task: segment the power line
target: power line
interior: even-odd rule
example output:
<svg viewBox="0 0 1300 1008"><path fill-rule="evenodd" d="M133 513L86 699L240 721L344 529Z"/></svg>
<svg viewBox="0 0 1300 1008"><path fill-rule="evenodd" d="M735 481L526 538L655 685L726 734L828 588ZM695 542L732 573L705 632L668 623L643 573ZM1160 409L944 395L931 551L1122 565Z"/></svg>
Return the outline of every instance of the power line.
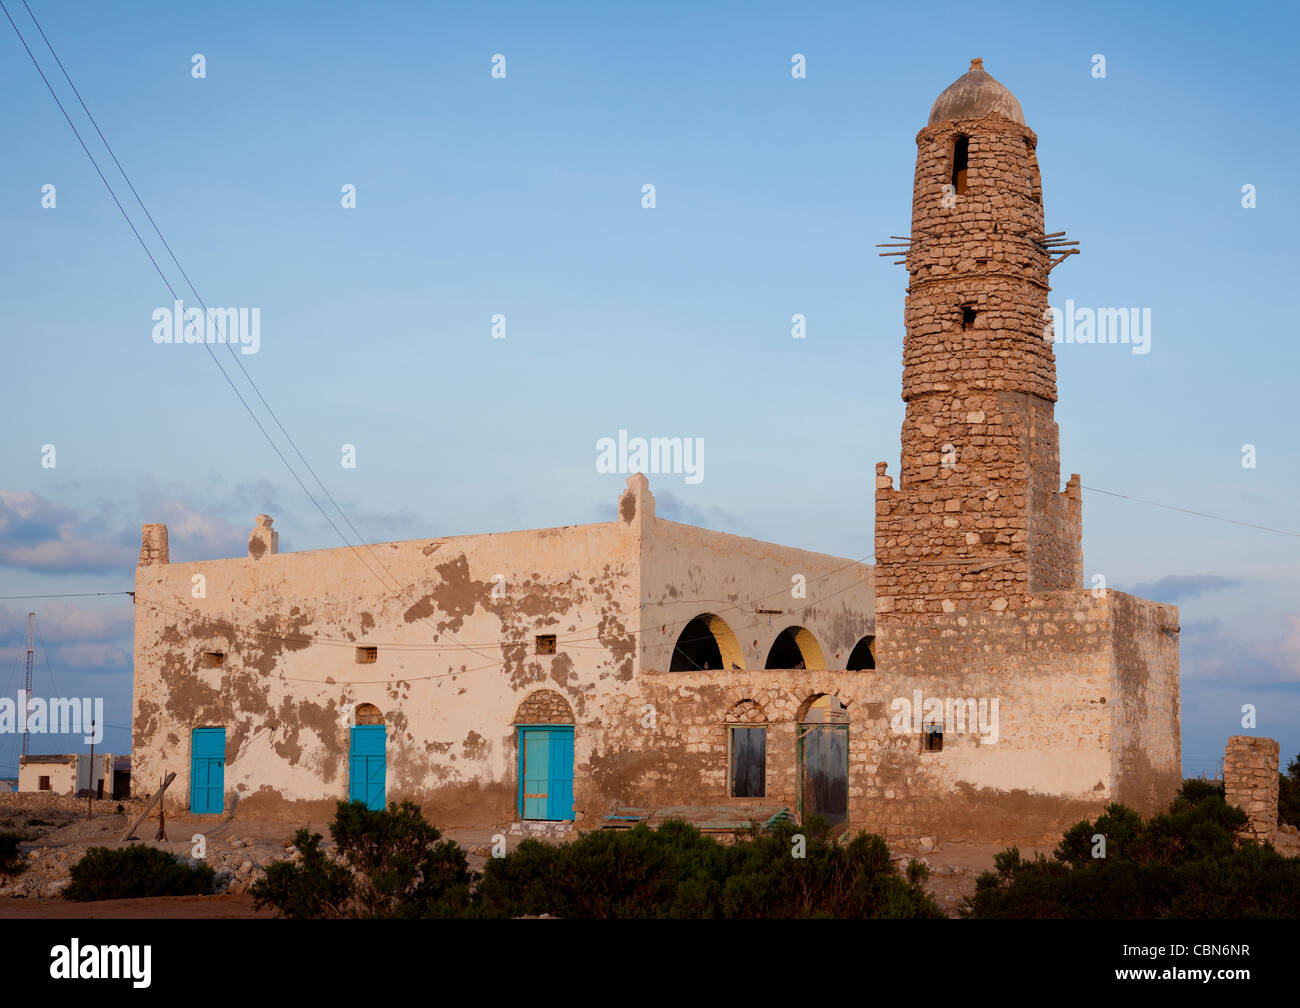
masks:
<svg viewBox="0 0 1300 1008"><path fill-rule="evenodd" d="M35 634L37 642L40 645L42 658L45 665L53 687L53 695L57 695L59 691L48 658L48 649L44 644L38 629Z"/></svg>
<svg viewBox="0 0 1300 1008"><path fill-rule="evenodd" d="M704 598L679 598L666 601L645 601L643 605L667 606L686 603L699 604L715 604L731 609L741 609L776 596L785 594L790 589L784 587L750 599L743 605L729 600ZM355 640L302 635L293 637L244 628L248 634L291 643L311 642L355 647ZM468 645L447 634L457 642L453 645L396 643L375 642L375 646L400 649L421 650L453 650L457 648L496 647L500 641L483 642L476 645ZM818 582L855 566L864 566L875 557L871 554L807 579L805 585ZM202 618L184 610L167 607L155 602L143 602L147 606L189 619ZM76 594L61 595L24 595L0 597L0 600L15 599L81 597ZM135 597L135 591L118 592L80 593L85 596L100 595L127 595ZM576 628L573 633L595 629L602 624L598 622ZM682 626L695 616L688 619L675 621L660 626ZM598 640L598 637L565 638L569 641Z"/></svg>
<svg viewBox="0 0 1300 1008"><path fill-rule="evenodd" d="M357 548L342 532L331 517L320 504L284 456L279 447L271 437L244 397L219 361L209 345L205 341L202 345L218 368L275 453L309 499L326 520L340 538L358 557L369 573L376 577L387 590L391 590L381 577L358 552ZM137 229L99 167L98 163L90 152L63 105L30 49L8 10L0 0L0 9L4 9L6 15L33 63L81 145L127 223L175 301L179 301L175 289L162 271L153 255L145 244ZM297 454L307 471L317 483L359 540L396 586L397 596L401 601L408 601L399 597L404 588L374 551L373 547L363 541L364 537L356 530L355 526L339 506L305 458L293 440L288 434L256 384L243 366L237 355L227 342L227 348L234 358L244 376ZM76 95L83 109L86 113L133 193L176 264L182 275L206 312L208 312L206 304L200 296L169 245L166 241L156 223L147 209L126 172L117 158L80 95L36 18L24 1L24 5L50 51ZM427 616L421 618L431 626L433 625ZM452 640L456 639L454 634L448 633ZM468 649L474 651L472 647Z"/></svg>
<svg viewBox="0 0 1300 1008"><path fill-rule="evenodd" d="M395 674L383 679L373 679L359 680L330 676L331 682L316 678L285 676L274 677L283 681L310 683L318 685L343 685L357 687L386 685L396 681L411 682L455 677L485 670L505 667L511 659L505 658L477 666L465 667L447 672L411 675L406 673ZM758 618L731 628L733 633L750 629L761 624L767 616L763 614L755 614ZM823 602L858 586L855 582L814 601ZM625 631L618 637L632 640L645 633L646 627L635 630ZM303 637L295 638L277 637L287 642L300 643L317 643L316 639ZM627 649L644 653L652 646L642 643L631 643ZM516 642L497 642L496 646L503 650L509 646L523 646L524 640ZM240 632L242 628L230 623L231 631ZM688 623L699 617L697 613L681 623ZM184 618L205 619L201 616L188 617L177 611ZM731 608L743 610L743 605L733 604ZM564 644L567 649L575 646L566 640ZM251 631L255 635L266 636L265 632ZM353 642L338 642L354 647ZM156 606L164 611L168 607ZM407 648L418 648L415 644ZM146 601L143 605L153 605Z"/></svg>
<svg viewBox="0 0 1300 1008"><path fill-rule="evenodd" d="M1265 531L1296 537L1300 534L1152 501L1085 485L1087 490L1126 500ZM356 641L320 636L288 636L239 626L232 621L215 621L225 623L231 630L245 634L288 643L308 643L354 647ZM500 641L488 642L472 645L460 641L449 633L455 643L450 645L388 642L378 642L374 645L396 650L425 651L448 651L465 649L484 657L475 647L492 648L502 645ZM732 610L743 610L747 606L784 593L788 590L784 588L750 599L744 605L721 599L676 599L668 601L647 601L642 605L676 605L686 602L698 604L716 604ZM82 597L124 595L135 596L134 591L0 596L0 600ZM150 607L189 620L210 618L154 603L145 602ZM809 579L807 583L812 583L873 559L873 554ZM584 637L567 637L564 642L566 647L580 646L584 642L600 640L600 635ZM692 617L660 625L664 627L684 625L696 617ZM574 632L596 629L601 623L594 623L579 628ZM645 625L636 630L624 633L638 637L645 632Z"/></svg>
<svg viewBox="0 0 1300 1008"><path fill-rule="evenodd" d="M0 596L0 600L52 599L79 597L95 597L99 596L134 595L134 591L112 591L108 592L73 593L53 594L23 595Z"/></svg>
<svg viewBox="0 0 1300 1008"><path fill-rule="evenodd" d="M315 635L286 635L247 627L232 620L225 620L148 600L137 600L137 604L193 622L201 621L210 626L223 626L233 632L289 644L318 644L351 648L358 646L356 640ZM674 604L719 604L719 611L748 612L758 602L789 591L784 588L741 602L732 602L716 599L681 598L674 600ZM452 651L468 648L463 643L447 644L368 641L367 645L398 651ZM664 623L642 623L637 629L623 631L619 636L638 637L657 626L665 630L669 627L685 626L702 614L697 612L689 617ZM812 584L854 566L862 565L875 556L871 555L806 580L805 584ZM589 642L602 640L600 633L583 637L566 635L560 638L566 647L574 647ZM482 648L495 648L510 644L524 644L526 637L504 643L501 639L479 643ZM862 582L856 581L823 598L829 598L858 586ZM603 624L599 622L574 629L573 634L598 628ZM741 629L757 625L759 621L743 625Z"/></svg>
<svg viewBox="0 0 1300 1008"><path fill-rule="evenodd" d="M175 290L146 244L109 183L43 71L4 3L0 0L0 4L31 60L94 168L129 227L175 301L179 299ZM217 359L207 342L202 344L246 410L262 432L267 441L308 496L316 503L300 479L287 461L243 396ZM327 520L333 522L321 509ZM340 537L347 541L340 532Z"/></svg>
<svg viewBox="0 0 1300 1008"><path fill-rule="evenodd" d="M207 316L211 318L211 312L157 224L85 102L27 3L23 0L24 5L82 108L169 255ZM244 366L240 357L228 341L224 341L228 351L246 380L304 466L333 506L350 528L360 543L364 543L365 539L342 509L311 466L268 402L257 384ZM367 543L366 548L380 565L385 566ZM335 528L344 542L349 541ZM400 592L402 585L394 578ZM391 571L384 567L391 577Z"/></svg>
<svg viewBox="0 0 1300 1008"><path fill-rule="evenodd" d="M407 590L368 543L314 470L265 397L257 384L242 363L239 355L227 341L223 340L229 352L249 385L310 476L356 538L396 587L398 597ZM126 171L100 128L43 29L25 0L24 6L51 54L112 159L189 288L205 311L210 316L210 311L152 216ZM376 577L388 592L392 590L382 576L375 571L357 548L342 531L331 516L315 497L281 450L209 345L204 341L203 346L279 459L309 499L348 548L352 550L370 574ZM176 291L147 245L90 151L43 71L8 10L0 0L0 4L34 65L83 149L139 243L175 301L179 301ZM1085 489L1145 504L1256 529L1299 538L1300 534L1192 510L1145 500L1091 487ZM105 592L101 593L83 593L59 595L21 596L0 597L7 601L28 598L90 597L97 595L103 596L121 594L133 594L128 592ZM439 630L454 641L457 647L486 657L473 646L460 641L450 632ZM599 640L598 636L586 638L573 638L565 643L569 646L577 646L578 642L585 640ZM623 636L638 636L644 633L644 626L631 633L624 631ZM446 645L429 645L425 649L450 650ZM385 645L390 647L419 648L419 645ZM322 643L329 643L325 638L297 638L308 640L317 640ZM783 589L760 598L783 594L787 589ZM740 605L728 604L726 608L741 609ZM698 600L717 604L723 600ZM483 647L500 646L486 643ZM49 670L48 658L45 657L46 665ZM594 625L582 629L591 629L599 624ZM291 639L281 636L282 641ZM687 623L691 620L684 620L680 623ZM645 603L650 604L670 604L666 603ZM422 617L427 622L429 617Z"/></svg>
<svg viewBox="0 0 1300 1008"><path fill-rule="evenodd" d="M1142 499L1093 487L1083 486L1082 489L1148 505L1242 526L1274 533L1296 538L1300 538L1300 533L1293 532L1237 520L1180 507Z"/></svg>

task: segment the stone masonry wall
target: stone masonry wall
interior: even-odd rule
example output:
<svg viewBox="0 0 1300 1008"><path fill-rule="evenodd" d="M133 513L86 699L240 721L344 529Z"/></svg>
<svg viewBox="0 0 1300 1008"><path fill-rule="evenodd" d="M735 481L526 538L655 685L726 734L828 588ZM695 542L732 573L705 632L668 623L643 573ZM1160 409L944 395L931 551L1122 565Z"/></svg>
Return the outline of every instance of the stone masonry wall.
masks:
<svg viewBox="0 0 1300 1008"><path fill-rule="evenodd" d="M1075 476L1064 492L1058 491L1057 430L1049 403L1026 394L982 392L928 397L909 405L903 440L914 452L908 486L895 491L882 463L877 466L876 531L878 613L941 612L976 599L1008 599L1019 593L1070 589L1083 586L1080 486Z"/></svg>
<svg viewBox="0 0 1300 1008"><path fill-rule="evenodd" d="M1279 768L1280 745L1277 740L1261 737L1231 736L1226 746L1223 776L1227 803L1242 808L1249 818L1243 833L1260 840L1269 839L1278 828Z"/></svg>
<svg viewBox="0 0 1300 1008"><path fill-rule="evenodd" d="M574 724L574 718L571 709L562 696L552 690L538 690L530 695L520 706L515 717L515 724Z"/></svg>
<svg viewBox="0 0 1300 1008"><path fill-rule="evenodd" d="M920 132L913 193L912 246L906 259L910 280L905 311L903 398L908 402L921 395L965 389L1001 389L1027 392L1052 402L1057 398L1052 344L1042 338L1046 306L1048 255L1037 242L1043 234L1043 209L1030 180L1037 170L1034 149L1038 139L1028 128L997 117L934 124ZM951 183L954 140L961 135L969 137L967 190L959 196L944 190ZM962 306L975 309L974 325L962 329Z"/></svg>
<svg viewBox="0 0 1300 1008"><path fill-rule="evenodd" d="M1137 661L1117 649L1117 636L1135 633L1127 595L1076 590L1025 597L1014 610L961 609L927 621L882 623L877 636L878 659L875 671L737 670L673 673L643 668L636 682L603 698L593 746L584 799L593 806L613 795L602 786L606 774L622 779L624 804L651 806L694 804L788 807L799 815L796 734L802 713L819 694L837 697L849 713L849 830L868 829L893 837L933 836L1007 843L1054 843L1066 827L1099 813L1106 803L1155 780L1158 800L1167 804L1179 784L1176 714L1156 731L1146 778L1111 755L1116 738L1129 730L1128 717L1152 706L1148 698L1128 696L1131 689L1164 690L1167 668L1143 681L1129 670ZM925 751L916 720L897 720L900 700L914 709L931 699L980 703L996 713L996 737L984 742L978 732L946 730L941 751ZM767 724L767 787L764 799L728 797L727 725ZM1147 640L1137 648L1162 652L1164 644ZM1131 600L1167 613L1168 607ZM647 704L656 716L643 718Z"/></svg>
<svg viewBox="0 0 1300 1008"><path fill-rule="evenodd" d="M999 673L946 671L921 677L884 672L780 670L667 673L643 671L640 691L607 697L589 768L578 769L576 791L588 808L615 796L602 786L607 774L622 780L621 803L636 806L708 805L782 807L801 815L796 737L802 715L817 696L829 694L843 703L849 715L849 830L870 830L892 838L938 837L1013 843L1055 841L1067 826L1100 810L1110 792L1107 750L1110 718L1098 699L1106 694L1107 670L1104 656L1090 662L1038 661L1023 657L1004 663ZM898 699L913 704L919 698L1000 698L997 741L985 745L977 732L945 733L942 751L925 751L915 723L898 724ZM728 785L728 724L767 724L766 793L763 798L731 798ZM642 716L647 705L656 713L651 723Z"/></svg>

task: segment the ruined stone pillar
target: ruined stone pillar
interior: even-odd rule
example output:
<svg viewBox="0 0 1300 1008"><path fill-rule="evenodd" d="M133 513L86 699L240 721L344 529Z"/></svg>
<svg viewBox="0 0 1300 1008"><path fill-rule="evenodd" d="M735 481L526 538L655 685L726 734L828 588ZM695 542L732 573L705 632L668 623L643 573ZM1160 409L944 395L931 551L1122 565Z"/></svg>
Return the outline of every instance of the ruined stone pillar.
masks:
<svg viewBox="0 0 1300 1008"><path fill-rule="evenodd" d="M138 564L141 566L169 564L169 543L167 526L161 522L142 525L142 544Z"/></svg>
<svg viewBox="0 0 1300 1008"><path fill-rule="evenodd" d="M1277 830L1279 790L1279 742L1269 738L1241 736L1229 737L1226 748L1223 774L1226 802L1242 808L1250 819L1242 832L1259 840L1267 839Z"/></svg>

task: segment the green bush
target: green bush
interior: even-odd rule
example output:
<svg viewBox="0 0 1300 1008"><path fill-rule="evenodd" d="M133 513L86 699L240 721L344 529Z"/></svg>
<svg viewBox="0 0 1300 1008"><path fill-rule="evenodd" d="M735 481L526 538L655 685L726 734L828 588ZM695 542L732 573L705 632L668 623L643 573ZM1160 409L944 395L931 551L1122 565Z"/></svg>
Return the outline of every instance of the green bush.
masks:
<svg viewBox="0 0 1300 1008"><path fill-rule="evenodd" d="M962 916L982 918L1077 918L1100 919L1174 918L1294 918L1300 916L1300 858L1284 858L1271 847L1238 838L1237 832L1246 822L1245 812L1225 803L1221 790L1191 781L1166 813L1145 820L1124 805L1110 804L1094 822L1081 821L1065 833L1052 858L1023 859L1014 846L995 856L995 870L979 876L974 896L963 901ZM1105 837L1105 857L1093 857L1096 835Z"/></svg>
<svg viewBox="0 0 1300 1008"><path fill-rule="evenodd" d="M468 908L472 878L464 851L454 842L442 840L440 831L425 821L417 805L409 802L390 804L387 810L370 810L361 802L340 802L329 828L341 860L334 861L318 848L322 836L301 828L294 838L299 860L274 862L250 889L257 907L268 905L291 917L350 916L361 917L441 917L461 915Z"/></svg>
<svg viewBox="0 0 1300 1008"><path fill-rule="evenodd" d="M918 862L911 863L906 877L897 873L883 840L863 833L847 846L839 846L828 827L818 821L802 830L802 857L793 856L799 828L787 823L768 833L755 828L725 845L683 822L667 821L658 831L642 826L626 831L595 831L563 846L527 840L505 857L490 860L471 897L475 878L459 845L446 841L409 802L372 813L359 803L341 803L329 829L337 845L337 862L320 850L321 836L304 828L295 835L298 860L274 862L251 888L258 908L267 904L292 917L512 917L547 914L565 918L942 917L941 911L921 885L929 872Z"/></svg>
<svg viewBox="0 0 1300 1008"><path fill-rule="evenodd" d="M255 881L248 891L254 896L256 909L269 905L278 909L283 916L294 918L343 917L346 906L352 894L352 875L346 868L330 860L319 847L323 835L301 828L295 835L294 844L299 856L297 860L276 861L266 867L264 877Z"/></svg>
<svg viewBox="0 0 1300 1008"><path fill-rule="evenodd" d="M80 901L207 894L212 891L214 872L209 865L188 866L168 852L142 844L133 844L126 847L113 849L100 847L90 848L83 858L71 867L71 883L64 891L64 898Z"/></svg>
<svg viewBox="0 0 1300 1008"><path fill-rule="evenodd" d="M822 822L802 829L785 823L766 833L755 829L737 836L734 844L721 844L686 823L669 821L656 831L642 825L626 831L594 831L567 845L551 846L527 839L512 854L489 861L476 894L475 911L482 916L501 917L548 914L570 918L790 918L813 917L942 917L941 911L921 885L928 871L915 861L906 879L896 871L881 838L862 833L847 846L839 845ZM795 834L803 834L803 857L794 857Z"/></svg>
<svg viewBox="0 0 1300 1008"><path fill-rule="evenodd" d="M340 803L329 832L354 875L354 897L360 915L381 917L444 916L467 905L471 878L465 853L455 842L442 840L440 830L425 821L417 805L408 801L398 805L392 802L387 810L371 811L362 802Z"/></svg>
<svg viewBox="0 0 1300 1008"><path fill-rule="evenodd" d="M526 839L508 856L490 859L476 893L476 910L481 916L502 917L549 914L569 918L632 918L690 916L689 909L707 907L719 897L717 881L720 846L683 823L669 822L659 832L640 826L628 831L595 831L570 844L554 845Z"/></svg>
<svg viewBox="0 0 1300 1008"><path fill-rule="evenodd" d="M24 838L21 834L10 832L0 832L0 876L11 877L20 873L26 869L25 861L18 845Z"/></svg>

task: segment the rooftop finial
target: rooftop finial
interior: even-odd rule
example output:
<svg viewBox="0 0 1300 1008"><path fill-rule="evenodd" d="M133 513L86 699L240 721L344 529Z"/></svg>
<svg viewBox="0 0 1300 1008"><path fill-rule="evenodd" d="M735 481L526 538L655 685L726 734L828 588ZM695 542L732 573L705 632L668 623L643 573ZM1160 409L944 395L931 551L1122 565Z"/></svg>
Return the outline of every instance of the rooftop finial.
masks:
<svg viewBox="0 0 1300 1008"><path fill-rule="evenodd" d="M983 70L983 58L972 58L970 65L970 70Z"/></svg>

